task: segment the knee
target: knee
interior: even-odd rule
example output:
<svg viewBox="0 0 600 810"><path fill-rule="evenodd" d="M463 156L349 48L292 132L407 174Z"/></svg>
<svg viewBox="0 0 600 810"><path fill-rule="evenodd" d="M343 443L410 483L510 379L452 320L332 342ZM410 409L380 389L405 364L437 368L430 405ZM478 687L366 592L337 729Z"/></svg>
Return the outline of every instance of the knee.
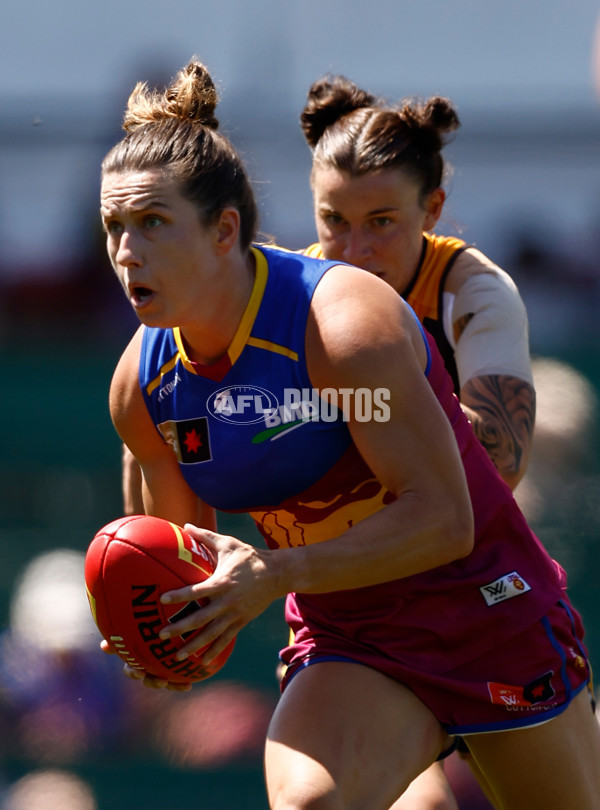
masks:
<svg viewBox="0 0 600 810"><path fill-rule="evenodd" d="M414 780L400 798L393 805L391 810L458 810L458 805L440 762L436 763Z"/></svg>
<svg viewBox="0 0 600 810"><path fill-rule="evenodd" d="M316 786L305 784L295 784L291 783L286 788L269 793L269 804L270 810L344 810L345 806L334 793L319 791Z"/></svg>

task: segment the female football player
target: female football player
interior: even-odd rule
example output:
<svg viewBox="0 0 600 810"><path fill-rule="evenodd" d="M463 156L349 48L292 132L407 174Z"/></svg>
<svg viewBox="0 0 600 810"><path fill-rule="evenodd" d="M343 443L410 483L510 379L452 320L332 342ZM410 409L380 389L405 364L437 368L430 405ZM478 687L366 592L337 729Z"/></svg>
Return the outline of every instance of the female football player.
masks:
<svg viewBox="0 0 600 810"><path fill-rule="evenodd" d="M589 671L580 618L567 600L565 573L534 536L461 409L439 353L406 303L387 283L362 270L253 244L257 211L244 167L229 142L217 131L215 85L204 66L192 61L162 94L138 85L130 98L124 122L126 135L102 161L101 209L110 260L141 325L118 364L111 387L110 406L114 425L142 468L146 511L183 525L216 556L216 572L206 581L162 595L166 604L208 599L196 612L161 631L163 639L200 629L179 655L210 645L203 658L207 664L252 620L277 598L286 596L286 617L295 636L282 654L287 670L266 741L265 772L271 809L388 808L449 745L454 735L464 735L501 808L598 808L600 733L590 701ZM213 509L250 513L267 542L266 550L214 532ZM265 407L259 392L267 392L271 406Z"/></svg>

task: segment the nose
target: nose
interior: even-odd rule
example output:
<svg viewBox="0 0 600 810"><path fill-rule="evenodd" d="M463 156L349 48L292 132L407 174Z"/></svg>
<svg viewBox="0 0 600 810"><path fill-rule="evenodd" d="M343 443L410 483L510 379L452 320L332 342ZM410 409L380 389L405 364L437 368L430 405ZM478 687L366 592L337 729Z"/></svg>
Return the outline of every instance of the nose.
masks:
<svg viewBox="0 0 600 810"><path fill-rule="evenodd" d="M350 228L346 235L343 250L343 260L350 264L361 266L362 263L370 253L370 248L367 238L360 227Z"/></svg>
<svg viewBox="0 0 600 810"><path fill-rule="evenodd" d="M120 235L119 242L115 257L118 264L124 267L137 266L141 266L142 260L138 243L132 231L124 229Z"/></svg>

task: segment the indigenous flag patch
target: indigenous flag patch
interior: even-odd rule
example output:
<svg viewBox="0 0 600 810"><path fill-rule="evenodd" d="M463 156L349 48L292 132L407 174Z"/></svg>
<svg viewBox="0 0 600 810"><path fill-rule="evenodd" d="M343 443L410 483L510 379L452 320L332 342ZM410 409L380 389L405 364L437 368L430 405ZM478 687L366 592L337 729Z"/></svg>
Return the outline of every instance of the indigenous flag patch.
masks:
<svg viewBox="0 0 600 810"><path fill-rule="evenodd" d="M194 464L208 461L212 459L210 446L208 422L207 417L200 417L179 421L170 421L161 423L158 427L165 440L171 445L180 463L185 464Z"/></svg>
<svg viewBox="0 0 600 810"><path fill-rule="evenodd" d="M498 603L522 594L532 589L521 576L515 571L500 578L484 586L479 588L488 606L494 605Z"/></svg>

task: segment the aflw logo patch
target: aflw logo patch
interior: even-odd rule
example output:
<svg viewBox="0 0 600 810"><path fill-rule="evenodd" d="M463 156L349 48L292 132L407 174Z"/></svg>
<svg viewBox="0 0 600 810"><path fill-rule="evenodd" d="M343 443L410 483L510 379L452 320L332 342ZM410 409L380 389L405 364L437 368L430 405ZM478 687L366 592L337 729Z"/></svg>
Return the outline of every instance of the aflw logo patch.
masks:
<svg viewBox="0 0 600 810"><path fill-rule="evenodd" d="M532 589L521 576L516 572L512 572L487 585L480 587L480 590L488 606L490 606L522 594Z"/></svg>

